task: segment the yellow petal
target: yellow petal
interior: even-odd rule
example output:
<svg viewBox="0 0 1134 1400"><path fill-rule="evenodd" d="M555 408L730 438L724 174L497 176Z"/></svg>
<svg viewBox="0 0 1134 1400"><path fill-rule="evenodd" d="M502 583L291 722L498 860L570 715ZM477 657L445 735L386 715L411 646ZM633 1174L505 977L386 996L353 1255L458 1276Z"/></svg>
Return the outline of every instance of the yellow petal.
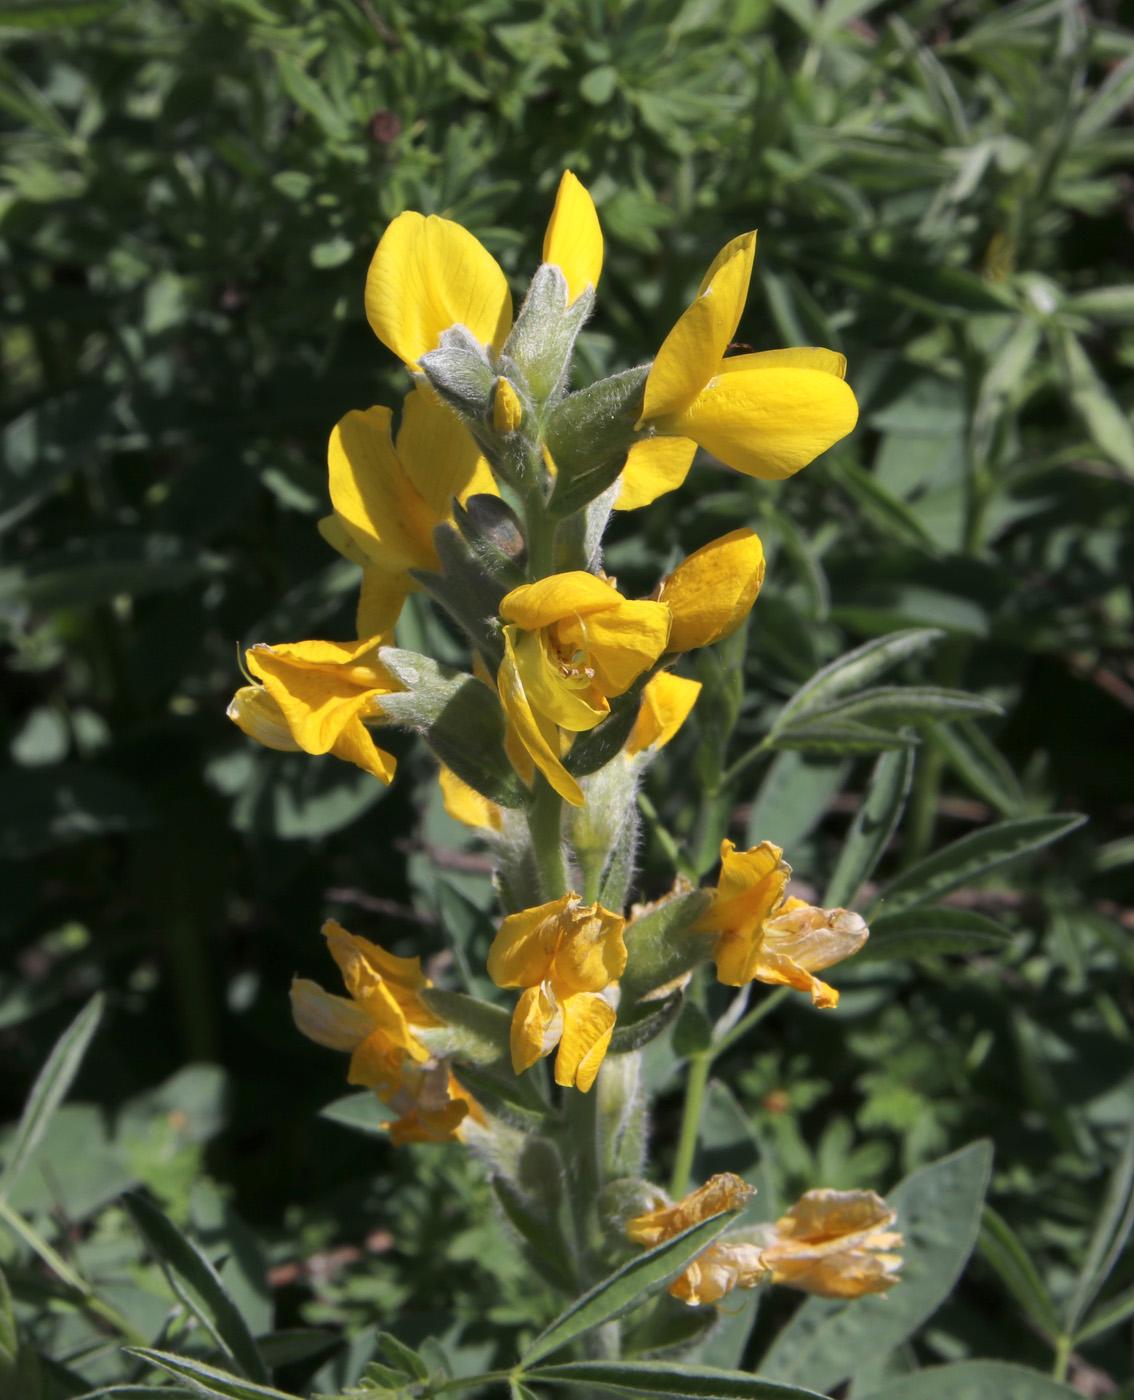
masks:
<svg viewBox="0 0 1134 1400"><path fill-rule="evenodd" d="M587 906L575 899L558 918L560 934L550 974L551 984L557 996L566 1004L566 999L582 992L600 992L622 977L627 963L627 951L623 938L625 918L597 904Z"/></svg>
<svg viewBox="0 0 1134 1400"><path fill-rule="evenodd" d="M592 574L582 571L570 571L545 578L533 584L523 585L506 594L500 605L500 616L526 630L538 630L575 613L585 615L604 609L616 607L624 601L615 588Z"/></svg>
<svg viewBox="0 0 1134 1400"><path fill-rule="evenodd" d="M509 634L513 629L504 630L505 653L497 679L498 693L512 732L556 791L571 805L583 807L585 799L581 787L560 762L558 751L558 731L552 722L539 716L531 707L518 673L512 639Z"/></svg>
<svg viewBox="0 0 1134 1400"><path fill-rule="evenodd" d="M378 747L369 731L360 719L356 717L346 723L333 742L329 751L335 757L353 764L370 773L388 787L396 774L397 758Z"/></svg>
<svg viewBox="0 0 1134 1400"><path fill-rule="evenodd" d="M839 998L838 991L795 963L790 957L769 951L762 947L749 948L744 970L745 981L756 980L768 985L787 986L810 995L813 1003L818 1009L828 1009L837 1006ZM729 981L723 974L718 971L719 979L729 985L743 985Z"/></svg>
<svg viewBox="0 0 1134 1400"><path fill-rule="evenodd" d="M369 557L356 543L342 518L333 513L320 519L317 523L317 529L327 543L351 562L364 567L370 562Z"/></svg>
<svg viewBox="0 0 1134 1400"><path fill-rule="evenodd" d="M330 495L337 515L355 543L370 561L391 572L413 568L437 569L438 565L431 532L438 520L407 476L390 437L391 414L388 409L377 405L367 410L349 412L332 430L328 452Z"/></svg>
<svg viewBox="0 0 1134 1400"><path fill-rule="evenodd" d="M456 324L462 324L482 343L501 349L510 329L512 315L511 296L505 276L494 259L473 235L452 221L408 211L392 221L379 244L368 271L364 301L368 319L377 336L415 372L421 356L437 346L441 332Z"/></svg>
<svg viewBox="0 0 1134 1400"><path fill-rule="evenodd" d="M449 768L442 766L439 773L439 778L444 808L448 815L458 822L477 828L487 828L497 831L501 831L502 821L500 808L463 781Z"/></svg>
<svg viewBox="0 0 1134 1400"><path fill-rule="evenodd" d="M302 748L295 740L279 705L262 685L240 687L225 712L245 734L267 747L281 751L300 752Z"/></svg>
<svg viewBox="0 0 1134 1400"><path fill-rule="evenodd" d="M550 651L544 632L528 632L508 627L507 632L513 634L513 650L517 672L531 708L546 719L573 732L583 732L595 727L609 712L609 706L604 697L584 676L580 685L562 674L558 658ZM565 654L569 656L581 649L577 643L568 647Z"/></svg>
<svg viewBox="0 0 1134 1400"><path fill-rule="evenodd" d="M461 1125L469 1113L469 1105L462 1101L453 1101L440 1108L427 1111L419 1107L389 1124L388 1129L392 1145L399 1146L414 1142L440 1142L459 1141L461 1137Z"/></svg>
<svg viewBox="0 0 1134 1400"><path fill-rule="evenodd" d="M828 967L858 952L866 942L869 931L860 914L840 908L827 910L808 905L802 901L789 899L775 917L765 923L764 950L788 956L802 968L813 971Z"/></svg>
<svg viewBox="0 0 1134 1400"><path fill-rule="evenodd" d="M543 249L543 261L560 267L568 284L568 306L590 285L597 288L603 260L603 238L594 205L589 193L571 171L565 171L561 179L554 208L546 231Z"/></svg>
<svg viewBox="0 0 1134 1400"><path fill-rule="evenodd" d="M511 1057L514 1073L520 1074L553 1048L558 1040L562 1025L563 1013L553 1002L543 987L535 986L522 993L514 1012L511 1028Z"/></svg>
<svg viewBox="0 0 1134 1400"><path fill-rule="evenodd" d="M359 602L356 615L356 625L361 636L376 638L379 645L391 645L394 639L394 629L407 596L419 588L406 572L391 573L376 564L363 569Z"/></svg>
<svg viewBox="0 0 1134 1400"><path fill-rule="evenodd" d="M697 444L686 438L660 435L638 441L631 447L621 474L619 494L614 504L615 510L631 510L647 505L664 493L674 490L684 482L696 454Z"/></svg>
<svg viewBox="0 0 1134 1400"><path fill-rule="evenodd" d="M348 1075L348 1083L374 1090L385 1100L396 1094L401 1083L406 1057L404 1049L381 1028L376 1028L353 1052Z"/></svg>
<svg viewBox="0 0 1134 1400"><path fill-rule="evenodd" d="M765 564L761 540L751 529L739 529L708 544L687 557L665 581L659 595L674 616L668 647L669 652L680 652L712 644L731 635L747 617L764 578Z"/></svg>
<svg viewBox="0 0 1134 1400"><path fill-rule="evenodd" d="M617 606L592 613L564 618L555 631L561 647L568 655L582 654L585 666L593 671L595 685L603 696L615 697L626 692L644 671L650 668L666 650L670 634L671 618L667 604L644 600L624 600L618 598Z"/></svg>
<svg viewBox="0 0 1134 1400"><path fill-rule="evenodd" d="M721 845L722 870L712 905L693 928L698 932L719 932L720 936L713 954L719 980L727 985L742 986L753 979L762 944L764 923L782 904L790 869L782 860L782 850L767 841L746 852L736 852L733 842L726 840Z"/></svg>
<svg viewBox="0 0 1134 1400"><path fill-rule="evenodd" d="M638 714L626 744L626 753L632 757L648 748L658 750L671 740L690 713L702 688L701 683L663 671L652 677L643 690Z"/></svg>
<svg viewBox="0 0 1134 1400"><path fill-rule="evenodd" d="M601 995L583 992L566 998L563 1004L563 1027L554 1073L556 1084L567 1087L573 1085L583 1092L587 1092L593 1083L609 1045L616 1019L615 1011Z"/></svg>
<svg viewBox="0 0 1134 1400"><path fill-rule="evenodd" d="M761 1249L756 1244L730 1241L727 1237L713 1243L693 1260L688 1267L669 1287L670 1294L693 1306L716 1303L735 1287L749 1289L758 1285L768 1274Z"/></svg>
<svg viewBox="0 0 1134 1400"><path fill-rule="evenodd" d="M350 999L331 995L309 979L293 978L290 991L290 997L293 1019L298 1029L309 1038L319 1044L335 1050L354 1051L374 1030L373 1023L360 1006Z"/></svg>
<svg viewBox="0 0 1134 1400"><path fill-rule="evenodd" d="M326 920L320 930L327 940L330 951L341 968L354 967L356 959L360 960L359 971L374 975L388 983L403 1005L424 1011L416 997L416 993L433 985L422 971L420 957L402 957L391 953L366 938L350 934L336 920ZM429 1024L439 1024L430 1015ZM414 1015L419 1024L423 1023L420 1016Z"/></svg>
<svg viewBox="0 0 1134 1400"><path fill-rule="evenodd" d="M470 494L499 494L491 470L462 421L429 387L420 386L405 397L395 450L407 476L432 514L432 524L452 518L452 497L464 502Z"/></svg>
<svg viewBox="0 0 1134 1400"><path fill-rule="evenodd" d="M652 1247L669 1239L723 1211L737 1209L746 1204L755 1193L755 1189L733 1173L719 1173L675 1204L664 1199L655 1209L629 1221L626 1230L627 1236L632 1242Z"/></svg>
<svg viewBox="0 0 1134 1400"><path fill-rule="evenodd" d="M684 313L661 346L647 379L640 425L649 421L673 418L683 413L718 371L720 363L736 331L746 299L755 251L755 232L737 236L721 251L703 282L699 296ZM695 437L677 427L678 435Z"/></svg>
<svg viewBox="0 0 1134 1400"><path fill-rule="evenodd" d="M760 479L776 480L790 476L849 433L856 425L858 410L853 393L842 378L821 369L768 365L761 355L745 355L723 361L716 375L684 409L669 416L659 427L691 438L732 468Z"/></svg>
<svg viewBox="0 0 1134 1400"><path fill-rule="evenodd" d="M521 401L515 390L506 378L499 376L496 382L496 391L493 402L493 426L496 431L502 433L510 433L518 431L522 424L523 408Z"/></svg>
<svg viewBox="0 0 1134 1400"><path fill-rule="evenodd" d="M489 951L487 967L491 979L500 987L532 987L541 983L548 977L561 934L560 918L572 902L577 903L577 896L569 894L558 899L505 917Z"/></svg>

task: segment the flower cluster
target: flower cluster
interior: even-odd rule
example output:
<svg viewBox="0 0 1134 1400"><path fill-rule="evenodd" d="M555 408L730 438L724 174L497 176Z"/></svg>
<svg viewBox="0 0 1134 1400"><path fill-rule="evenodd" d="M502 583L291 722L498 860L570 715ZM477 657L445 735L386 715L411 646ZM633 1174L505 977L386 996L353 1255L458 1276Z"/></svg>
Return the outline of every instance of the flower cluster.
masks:
<svg viewBox="0 0 1134 1400"><path fill-rule="evenodd" d="M669 1293L691 1305L716 1303L734 1288L750 1289L765 1281L790 1286L822 1297L848 1299L874 1292L885 1292L897 1282L902 1258L893 1252L903 1244L902 1235L890 1229L897 1213L872 1191L838 1191L822 1189L807 1192L775 1223L723 1235L701 1252L670 1286ZM631 1242L652 1248L724 1211L741 1209L754 1194L754 1189L732 1173L719 1174L676 1204L659 1192L652 1209L628 1221L625 1232Z"/></svg>

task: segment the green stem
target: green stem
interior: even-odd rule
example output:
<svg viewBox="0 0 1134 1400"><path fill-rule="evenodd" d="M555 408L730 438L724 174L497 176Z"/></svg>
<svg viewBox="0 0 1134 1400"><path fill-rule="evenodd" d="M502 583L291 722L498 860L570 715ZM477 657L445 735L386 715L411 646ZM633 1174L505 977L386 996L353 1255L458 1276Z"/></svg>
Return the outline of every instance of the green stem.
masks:
<svg viewBox="0 0 1134 1400"><path fill-rule="evenodd" d="M479 1388L491 1382L518 1380L522 1379L522 1373L517 1370L501 1370L465 1377L458 1377L430 1387L428 1392L431 1396L449 1392Z"/></svg>
<svg viewBox="0 0 1134 1400"><path fill-rule="evenodd" d="M555 540L558 522L549 515L542 492L536 487L527 493L524 500L525 531L528 554L528 571L531 578L537 581L555 572Z"/></svg>
<svg viewBox="0 0 1134 1400"><path fill-rule="evenodd" d="M81 1295L81 1306L106 1322L134 1345L146 1346L149 1339L140 1333L115 1309L96 1296L91 1286L77 1274L43 1237L17 1212L4 1199L0 1197L0 1218L56 1275L64 1284Z"/></svg>
<svg viewBox="0 0 1134 1400"><path fill-rule="evenodd" d="M547 901L558 899L569 892L570 884L561 831L562 799L542 774L538 771L535 776L534 798L527 814L532 853L544 896Z"/></svg>
<svg viewBox="0 0 1134 1400"><path fill-rule="evenodd" d="M579 1282L584 1289L601 1277L603 1270L598 1248L600 1244L597 1202L603 1183L602 1174L598 1091L593 1088L588 1093L568 1088L565 1099L566 1135L562 1145L566 1155L565 1175L574 1228Z"/></svg>
<svg viewBox="0 0 1134 1400"><path fill-rule="evenodd" d="M711 1046L707 1053L713 1061L789 997L791 989L785 986L778 988L767 996L724 1035Z"/></svg>
<svg viewBox="0 0 1134 1400"><path fill-rule="evenodd" d="M671 1179L670 1193L675 1200L681 1199L687 1192L698 1138L702 1106L713 1058L711 1049L691 1055L687 1081L681 1131Z"/></svg>
<svg viewBox="0 0 1134 1400"><path fill-rule="evenodd" d="M1052 1379L1061 1383L1065 1381L1073 1345L1073 1338L1063 1333L1056 1340L1056 1351L1052 1371Z"/></svg>

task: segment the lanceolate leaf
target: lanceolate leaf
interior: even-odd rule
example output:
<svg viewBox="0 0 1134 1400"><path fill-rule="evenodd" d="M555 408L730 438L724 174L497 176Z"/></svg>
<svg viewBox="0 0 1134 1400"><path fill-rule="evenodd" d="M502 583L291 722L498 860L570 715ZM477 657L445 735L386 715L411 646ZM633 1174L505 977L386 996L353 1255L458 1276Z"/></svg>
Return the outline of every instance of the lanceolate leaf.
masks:
<svg viewBox="0 0 1134 1400"><path fill-rule="evenodd" d="M910 749L882 754L875 765L871 778L844 844L823 902L828 908L852 905L862 886L869 878L888 845L906 804L914 766L914 754Z"/></svg>
<svg viewBox="0 0 1134 1400"><path fill-rule="evenodd" d="M1068 1305L1065 1325L1067 1332L1074 1335L1087 1309L1099 1292L1122 1253L1134 1226L1134 1126L1128 1130L1122 1154L1112 1173L1075 1290Z"/></svg>
<svg viewBox="0 0 1134 1400"><path fill-rule="evenodd" d="M878 1355L897 1347L928 1319L950 1294L976 1242L992 1161L991 1145L983 1140L914 1173L885 1196L898 1212L896 1228L902 1232L904 1268L894 1288L885 1296L873 1295L846 1303L814 1297L808 1300L774 1341L758 1370L769 1378L829 1391Z"/></svg>
<svg viewBox="0 0 1134 1400"><path fill-rule="evenodd" d="M842 697L863 689L875 679L902 661L927 649L945 634L938 628L915 628L893 633L871 641L828 664L798 690L781 711L772 732L776 733L790 722L806 712L830 706Z"/></svg>
<svg viewBox="0 0 1134 1400"><path fill-rule="evenodd" d="M59 1039L33 1085L12 1141L3 1173L0 1177L0 1198L6 1197L46 1132L54 1114L70 1088L101 1018L104 1002L101 993L95 995Z"/></svg>
<svg viewBox="0 0 1134 1400"><path fill-rule="evenodd" d="M1052 1340L1059 1334L1059 1322L1050 1296L1031 1259L1011 1227L991 1207L985 1206L979 1245L980 1251L992 1266L1030 1319Z"/></svg>
<svg viewBox="0 0 1134 1400"><path fill-rule="evenodd" d="M917 742L913 736L835 715L828 719L822 715L807 716L807 722L792 726L776 734L770 741L779 749L795 749L834 755L861 753L908 748Z"/></svg>
<svg viewBox="0 0 1134 1400"><path fill-rule="evenodd" d="M140 1358L182 1380L192 1390L213 1400L295 1400L294 1396L268 1386L256 1384L236 1377L227 1372L193 1359L149 1348L123 1348L126 1353Z"/></svg>
<svg viewBox="0 0 1134 1400"><path fill-rule="evenodd" d="M520 1362L528 1366L606 1322L615 1319L647 1299L674 1279L690 1261L728 1227L741 1212L727 1211L712 1217L630 1261L591 1289L575 1302L532 1343Z"/></svg>
<svg viewBox="0 0 1134 1400"><path fill-rule="evenodd" d="M866 945L856 956L857 963L887 959L909 958L977 951L983 948L1002 946L1011 939L1010 931L991 919L974 911L933 906L928 908L921 907L878 916L871 921L870 936Z"/></svg>
<svg viewBox="0 0 1134 1400"><path fill-rule="evenodd" d="M1073 812L1005 822L974 832L913 866L890 883L879 896L878 907L888 913L937 900L986 872L1008 861L1040 849L1079 827L1087 819Z"/></svg>
<svg viewBox="0 0 1134 1400"><path fill-rule="evenodd" d="M621 1362L583 1361L558 1366L542 1367L527 1374L531 1381L551 1381L621 1394L659 1396L672 1400L789 1400L818 1400L816 1392L765 1380L744 1372L663 1362Z"/></svg>
<svg viewBox="0 0 1134 1400"><path fill-rule="evenodd" d="M996 1361L966 1361L950 1365L931 1367L899 1380L872 1395L869 1400L1072 1400L1080 1393L1037 1372L1024 1367Z"/></svg>
<svg viewBox="0 0 1134 1400"><path fill-rule="evenodd" d="M828 718L880 725L912 723L927 720L938 720L977 714L998 714L1002 712L998 705L979 696L967 692L927 686L886 686L868 689L822 709L809 712L808 722L817 724Z"/></svg>
<svg viewBox="0 0 1134 1400"><path fill-rule="evenodd" d="M127 1193L123 1200L135 1224L163 1266L191 1289L194 1296L190 1300L196 1312L203 1307L207 1316L203 1320L210 1324L232 1357L251 1380L266 1383L269 1377L250 1330L211 1263L195 1244L186 1238L166 1215L139 1193Z"/></svg>

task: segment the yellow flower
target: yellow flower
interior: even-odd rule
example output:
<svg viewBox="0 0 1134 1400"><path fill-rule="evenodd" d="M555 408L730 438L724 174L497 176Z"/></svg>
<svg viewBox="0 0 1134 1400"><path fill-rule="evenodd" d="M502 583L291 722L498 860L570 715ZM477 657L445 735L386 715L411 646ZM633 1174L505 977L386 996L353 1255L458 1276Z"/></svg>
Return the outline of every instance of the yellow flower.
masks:
<svg viewBox="0 0 1134 1400"><path fill-rule="evenodd" d="M806 1192L774 1226L764 1228L768 1239L763 1248L763 1258L773 1281L827 1298L852 1299L868 1293L884 1292L901 1280L895 1277L902 1264L900 1256L888 1252L903 1245L902 1234L890 1230L897 1213L872 1191L839 1191L822 1189Z"/></svg>
<svg viewBox="0 0 1134 1400"><path fill-rule="evenodd" d="M626 1233L631 1242L652 1248L721 1212L742 1207L752 1196L755 1190L731 1172L717 1175L675 1204L659 1191L655 1209L628 1221ZM717 1239L698 1255L669 1287L670 1294L692 1305L715 1303L733 1288L753 1288L767 1273L759 1247L745 1240L723 1237Z"/></svg>
<svg viewBox="0 0 1134 1400"><path fill-rule="evenodd" d="M504 628L505 655L498 676L498 690L508 721L525 749L559 794L574 806L584 805L582 789L561 764L557 727L576 733L594 728L610 711L608 699L623 694L665 652L670 630L670 612L663 603L626 600L608 583L584 571L556 575L515 589L501 600L500 615L509 625Z"/></svg>
<svg viewBox="0 0 1134 1400"><path fill-rule="evenodd" d="M421 971L420 959L396 957L363 937L351 935L335 921L327 921L321 928L349 993L349 998L334 996L307 979L293 979L291 994L293 1014L298 1029L321 1045L353 1053L347 1082L376 1090L386 1102L401 1087L403 1066L408 1060L423 1064L431 1059L428 1051L415 1036L414 1030L441 1025L417 994L431 984Z"/></svg>
<svg viewBox="0 0 1134 1400"><path fill-rule="evenodd" d="M736 332L746 299L755 250L756 233L746 233L731 241L714 260L695 298L665 340L647 378L642 414L636 427L679 442L655 446L656 438L635 445L624 468L618 508L635 508L682 484L697 444L742 473L767 480L790 476L851 431L857 420L857 404L845 381L845 357L821 348L784 349L723 358Z"/></svg>
<svg viewBox="0 0 1134 1400"><path fill-rule="evenodd" d="M481 1106L454 1078L446 1060L440 1060L423 1067L409 1064L404 1068L400 1088L388 1101L401 1115L387 1126L392 1141L396 1147L409 1142L464 1141L470 1121L484 1127L486 1120Z"/></svg>
<svg viewBox="0 0 1134 1400"><path fill-rule="evenodd" d="M478 341L500 352L512 326L512 301L507 281L498 264L473 235L453 221L406 211L392 222L381 239L369 269L364 300L368 319L377 336L416 373L421 356L437 347L442 332L457 324L464 325ZM602 238L591 197L570 171L563 174L544 245L544 261L560 266L568 285L567 304L574 302L588 284L597 285L602 263Z"/></svg>
<svg viewBox="0 0 1134 1400"><path fill-rule="evenodd" d="M331 753L370 772L386 785L392 781L397 760L376 746L363 720L381 715L378 698L402 688L377 659L379 637L348 643L313 641L274 645L258 644L246 652L246 665L263 685L240 688L227 710L230 718L249 736L274 749L300 749L312 754Z"/></svg>
<svg viewBox="0 0 1134 1400"><path fill-rule="evenodd" d="M504 920L488 954L488 972L498 987L525 987L514 1012L511 1037L512 1065L518 1075L559 1045L555 1068L555 1082L587 1092L593 1083L613 1033L616 1012L603 993L621 978L628 956L623 940L624 918L596 904L587 906L572 892L558 900L511 915Z"/></svg>
<svg viewBox="0 0 1134 1400"><path fill-rule="evenodd" d="M519 397L514 388L506 378L499 376L497 380L493 406L493 425L497 432L508 433L516 432L522 425L523 406Z"/></svg>
<svg viewBox="0 0 1134 1400"><path fill-rule="evenodd" d="M629 758L649 749L656 752L672 739L690 713L702 688L701 683L663 671L653 676L643 689L638 715L626 743L624 751Z"/></svg>
<svg viewBox="0 0 1134 1400"><path fill-rule="evenodd" d="M396 444L391 435L392 413L382 406L348 413L332 431L328 452L330 494L335 513L320 522L320 532L333 547L364 568L357 622L359 633L389 643L405 597L420 586L409 577L408 569L438 570L439 565L431 533L439 523L451 521L454 496L462 503L475 493L497 494L496 484L486 461L456 414L429 389L421 386L405 397Z"/></svg>
<svg viewBox="0 0 1134 1400"><path fill-rule="evenodd" d="M742 624L752 607L764 578L765 563L761 540L751 529L741 528L711 542L687 557L659 586L654 596L669 607L674 619L667 650L681 652L712 644L728 637Z"/></svg>
<svg viewBox="0 0 1134 1400"><path fill-rule="evenodd" d="M843 909L823 910L784 895L791 870L782 859L782 849L766 841L745 852L737 852L733 843L725 839L721 846L722 869L711 906L694 927L694 931L720 933L713 955L720 982L739 987L753 980L809 992L816 1007L834 1007L838 1001L838 991L811 975L857 952L865 942L869 932L861 916Z"/></svg>

